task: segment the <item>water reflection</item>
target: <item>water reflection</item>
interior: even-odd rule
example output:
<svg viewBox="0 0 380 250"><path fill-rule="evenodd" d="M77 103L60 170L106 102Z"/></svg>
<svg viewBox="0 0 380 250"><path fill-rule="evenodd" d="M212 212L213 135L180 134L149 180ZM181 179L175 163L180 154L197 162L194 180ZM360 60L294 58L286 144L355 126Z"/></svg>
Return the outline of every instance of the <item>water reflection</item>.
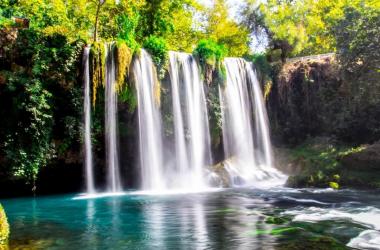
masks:
<svg viewBox="0 0 380 250"><path fill-rule="evenodd" d="M95 219L96 214L95 201L91 200L88 200L87 203L86 215L87 221L87 227L82 236L85 241L89 244L91 248L96 249L97 249L98 240L97 239L97 228L96 224Z"/></svg>

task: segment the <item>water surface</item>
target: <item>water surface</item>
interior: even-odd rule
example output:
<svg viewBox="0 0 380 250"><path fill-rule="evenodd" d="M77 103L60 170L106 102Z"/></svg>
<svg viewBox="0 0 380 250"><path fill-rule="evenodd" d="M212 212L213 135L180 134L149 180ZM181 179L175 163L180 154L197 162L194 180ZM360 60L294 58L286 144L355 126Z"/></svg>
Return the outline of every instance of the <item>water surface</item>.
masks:
<svg viewBox="0 0 380 250"><path fill-rule="evenodd" d="M343 246L348 245L365 249L379 249L380 211L380 200L375 191L371 192L344 190L340 191L307 189L298 190L294 189L277 188L268 190L250 189L228 189L205 193L158 195L145 195L131 192L124 194L87 199L76 199L77 195L56 196L0 200L6 210L11 226L11 247L33 247L43 249L282 249L290 244L299 244L308 240L312 241L322 236L330 236Z"/></svg>

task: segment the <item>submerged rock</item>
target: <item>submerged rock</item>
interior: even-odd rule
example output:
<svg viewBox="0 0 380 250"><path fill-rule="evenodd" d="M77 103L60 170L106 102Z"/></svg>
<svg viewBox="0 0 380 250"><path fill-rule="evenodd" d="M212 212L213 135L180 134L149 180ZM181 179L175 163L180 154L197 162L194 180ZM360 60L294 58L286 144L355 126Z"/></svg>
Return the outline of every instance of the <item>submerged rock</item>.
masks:
<svg viewBox="0 0 380 250"><path fill-rule="evenodd" d="M275 248L278 250L306 250L304 249L311 250L343 250L348 249L346 246L332 238L330 237L322 236L320 237L316 237L304 239L304 238L287 243L282 244L279 246Z"/></svg>

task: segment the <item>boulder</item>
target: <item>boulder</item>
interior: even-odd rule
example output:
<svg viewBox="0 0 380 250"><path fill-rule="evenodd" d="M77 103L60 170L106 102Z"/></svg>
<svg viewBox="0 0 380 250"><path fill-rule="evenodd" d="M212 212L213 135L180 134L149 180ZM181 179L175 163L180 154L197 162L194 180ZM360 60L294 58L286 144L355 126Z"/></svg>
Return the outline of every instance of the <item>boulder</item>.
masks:
<svg viewBox="0 0 380 250"><path fill-rule="evenodd" d="M357 152L353 152L343 156L339 159L340 162L344 168L350 170L354 170L367 171L376 170L380 171L380 142L378 142L378 143L367 146L362 150Z"/></svg>
<svg viewBox="0 0 380 250"><path fill-rule="evenodd" d="M212 178L209 178L209 179L211 183L210 184L214 186L225 187L223 188L229 187L231 186L230 177L228 172L225 167L225 160L214 165L209 167L210 175L208 175Z"/></svg>

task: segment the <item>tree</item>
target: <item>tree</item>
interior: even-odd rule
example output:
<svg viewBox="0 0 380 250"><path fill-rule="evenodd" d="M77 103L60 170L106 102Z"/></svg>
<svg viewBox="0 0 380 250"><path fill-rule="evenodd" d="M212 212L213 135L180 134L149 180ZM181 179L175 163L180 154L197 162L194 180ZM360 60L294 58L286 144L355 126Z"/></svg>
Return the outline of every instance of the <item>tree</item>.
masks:
<svg viewBox="0 0 380 250"><path fill-rule="evenodd" d="M335 1L323 0L316 1L312 0L295 0L291 1L269 0L259 5L254 0L246 0L247 6L243 12L244 20L245 25L253 32L264 30L272 42L272 47L283 47L275 45L287 44L291 50L291 55L305 55L332 52L336 51L336 40L333 32L333 28L339 20L341 20L344 16L343 10L347 7L352 7L358 9L365 3L368 5L376 5L375 1L371 0L364 2L360 0L339 0Z"/></svg>
<svg viewBox="0 0 380 250"><path fill-rule="evenodd" d="M249 52L249 31L245 27L230 19L228 15L228 11L227 6L224 0L215 0L214 6L209 9L206 14L207 18L206 31L206 37L215 41L220 44L223 44L228 50L228 56L243 56Z"/></svg>
<svg viewBox="0 0 380 250"><path fill-rule="evenodd" d="M97 42L98 29L99 19L100 11L103 5L105 4L106 0L94 0L94 2L96 5L96 13L95 17L94 32L94 36L93 41L96 42Z"/></svg>
<svg viewBox="0 0 380 250"><path fill-rule="evenodd" d="M360 9L356 9L351 7L344 9L344 17L336 24L334 33L336 38L338 58L347 79L351 84L351 90L355 95L356 103L363 106L363 102L367 103L380 102L379 98L380 94L380 9L367 6Z"/></svg>
<svg viewBox="0 0 380 250"><path fill-rule="evenodd" d="M140 12L141 13L136 36L138 41L143 42L147 37L152 36L161 37L168 41L170 50L180 50L191 51L195 45L198 38L199 34L194 27L194 13L202 7L194 0L151 0L153 1L148 1L141 7Z"/></svg>

